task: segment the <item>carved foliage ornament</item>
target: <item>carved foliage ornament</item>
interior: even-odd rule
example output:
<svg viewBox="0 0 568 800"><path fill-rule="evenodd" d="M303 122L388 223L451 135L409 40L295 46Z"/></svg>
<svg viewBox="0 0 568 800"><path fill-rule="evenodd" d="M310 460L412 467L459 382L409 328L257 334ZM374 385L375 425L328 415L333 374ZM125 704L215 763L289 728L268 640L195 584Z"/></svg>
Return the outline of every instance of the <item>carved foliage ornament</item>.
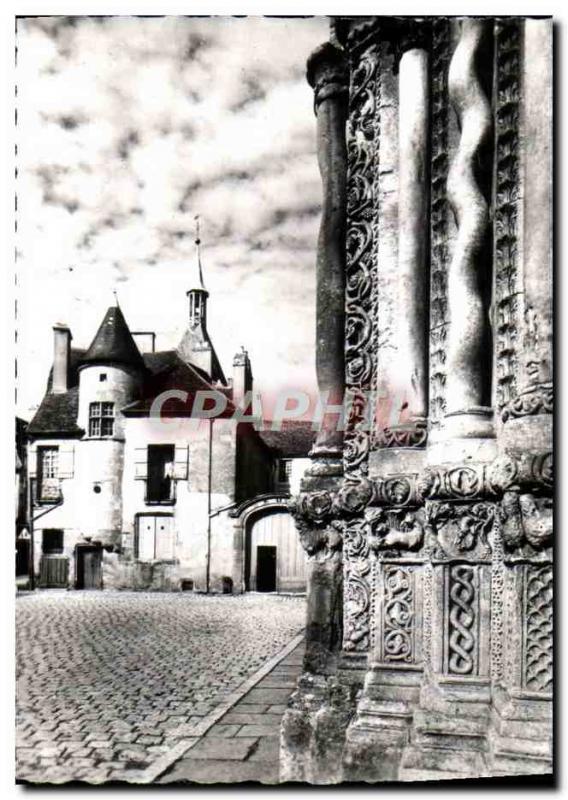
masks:
<svg viewBox="0 0 568 800"><path fill-rule="evenodd" d="M348 211L345 305L345 381L347 398L353 408L363 401L364 394L373 388L374 376L374 319L377 301L376 270L376 229L377 223L376 190L379 129L378 113L380 88L378 84L378 49L372 45L352 60L349 100L349 115L347 133L348 177L347 197ZM348 421L345 437L344 462L346 473L362 475L366 472L370 433L355 414Z"/></svg>
<svg viewBox="0 0 568 800"><path fill-rule="evenodd" d="M466 555L480 559L489 559L491 554L488 536L495 518L495 504L480 502L470 504L444 503L428 501L426 505L426 517L430 532L433 536L432 541L433 547L432 554L433 558L442 559Z"/></svg>

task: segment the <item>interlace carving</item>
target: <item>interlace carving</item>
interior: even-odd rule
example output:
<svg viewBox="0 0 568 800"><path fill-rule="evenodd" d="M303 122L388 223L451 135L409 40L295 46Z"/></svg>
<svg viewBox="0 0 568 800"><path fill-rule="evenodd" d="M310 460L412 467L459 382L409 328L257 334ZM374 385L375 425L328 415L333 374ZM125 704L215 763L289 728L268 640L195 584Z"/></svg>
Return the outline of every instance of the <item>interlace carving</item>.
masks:
<svg viewBox="0 0 568 800"><path fill-rule="evenodd" d="M448 667L450 672L461 675L466 675L474 672L475 660L474 652L475 642L473 628L476 621L475 596L475 568L469 565L459 564L451 567L450 576L449 636L448 641Z"/></svg>

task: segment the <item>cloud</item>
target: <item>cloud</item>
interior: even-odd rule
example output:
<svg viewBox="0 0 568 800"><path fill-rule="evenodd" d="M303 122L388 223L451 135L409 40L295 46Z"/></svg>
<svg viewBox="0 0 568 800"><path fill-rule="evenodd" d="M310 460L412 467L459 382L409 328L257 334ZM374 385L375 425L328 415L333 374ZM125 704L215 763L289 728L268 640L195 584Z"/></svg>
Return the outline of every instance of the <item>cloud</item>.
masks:
<svg viewBox="0 0 568 800"><path fill-rule="evenodd" d="M314 263L321 195L316 156L312 95L304 77L306 57L328 35L326 19L210 18L56 17L18 19L18 287L19 404L24 415L40 401L51 360L50 327L58 319L71 325L76 346L88 345L117 287L121 303L131 327L157 330L159 348L175 346L187 319L185 292L195 272L193 216L201 214L205 277L210 293L210 330L220 358L228 371L238 342L250 350L257 385L271 389L294 380L314 383Z"/></svg>

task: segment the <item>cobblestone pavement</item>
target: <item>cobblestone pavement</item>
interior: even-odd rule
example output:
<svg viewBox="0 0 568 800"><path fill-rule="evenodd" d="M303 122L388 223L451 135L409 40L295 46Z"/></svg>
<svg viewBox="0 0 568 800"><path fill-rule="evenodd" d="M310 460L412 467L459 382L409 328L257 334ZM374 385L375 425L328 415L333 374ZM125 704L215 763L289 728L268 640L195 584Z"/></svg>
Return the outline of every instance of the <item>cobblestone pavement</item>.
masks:
<svg viewBox="0 0 568 800"><path fill-rule="evenodd" d="M17 643L17 779L40 782L125 780L148 767L182 740L190 738L197 724L293 638L304 627L305 599L272 595L212 596L118 592L45 592L19 597L16 605Z"/></svg>

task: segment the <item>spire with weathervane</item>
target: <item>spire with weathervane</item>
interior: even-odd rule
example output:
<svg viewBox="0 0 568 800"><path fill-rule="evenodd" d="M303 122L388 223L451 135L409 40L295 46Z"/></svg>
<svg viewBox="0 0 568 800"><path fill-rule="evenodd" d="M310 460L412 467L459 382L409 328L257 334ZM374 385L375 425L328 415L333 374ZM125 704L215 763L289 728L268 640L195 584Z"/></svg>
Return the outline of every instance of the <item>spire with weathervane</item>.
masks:
<svg viewBox="0 0 568 800"><path fill-rule="evenodd" d="M196 267L192 272L193 286L185 293L189 299L189 325L177 349L178 354L188 363L199 368L214 382L218 381L226 386L226 380L207 331L207 302L209 294L204 286L200 247L201 243L200 234L199 216L195 216L196 236L195 240L196 250Z"/></svg>
<svg viewBox="0 0 568 800"><path fill-rule="evenodd" d="M197 274L193 274L194 282L194 286L188 290L186 294L189 299L189 326L193 329L200 327L206 332L207 310L207 299L209 295L204 285L200 248L201 242L200 235L199 216L195 215L196 229L196 235L195 242L196 248Z"/></svg>

